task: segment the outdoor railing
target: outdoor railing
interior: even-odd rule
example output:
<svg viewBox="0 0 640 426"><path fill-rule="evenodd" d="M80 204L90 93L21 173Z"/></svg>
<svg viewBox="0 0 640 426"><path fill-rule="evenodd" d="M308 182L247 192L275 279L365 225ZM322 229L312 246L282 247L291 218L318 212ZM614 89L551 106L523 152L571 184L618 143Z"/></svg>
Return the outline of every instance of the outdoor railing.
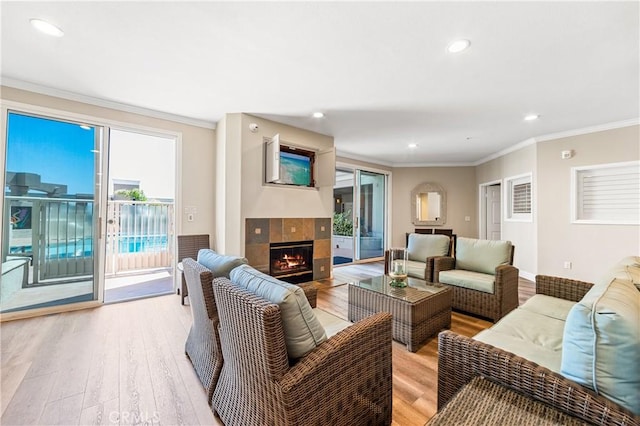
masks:
<svg viewBox="0 0 640 426"><path fill-rule="evenodd" d="M109 275L121 272L168 267L172 266L173 240L174 204L163 202L121 201L108 201L107 205L106 262L106 274Z"/></svg>

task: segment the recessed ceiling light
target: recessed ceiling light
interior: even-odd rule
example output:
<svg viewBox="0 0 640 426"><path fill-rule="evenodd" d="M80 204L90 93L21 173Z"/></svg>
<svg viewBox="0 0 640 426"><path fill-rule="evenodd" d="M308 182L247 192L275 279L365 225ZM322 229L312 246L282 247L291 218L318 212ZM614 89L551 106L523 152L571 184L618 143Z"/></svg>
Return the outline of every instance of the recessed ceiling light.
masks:
<svg viewBox="0 0 640 426"><path fill-rule="evenodd" d="M526 121L531 121L536 120L540 117L539 116L538 114L530 114L524 117L525 122Z"/></svg>
<svg viewBox="0 0 640 426"><path fill-rule="evenodd" d="M460 40L456 40L449 44L447 48L448 52L453 53L457 53L462 51L466 49L470 46L470 41L466 39L458 39Z"/></svg>
<svg viewBox="0 0 640 426"><path fill-rule="evenodd" d="M412 143L408 144L408 146L410 149L414 149L417 148L418 145L415 143Z"/></svg>
<svg viewBox="0 0 640 426"><path fill-rule="evenodd" d="M311 115L315 118L322 118L324 117L324 113L320 112L315 112Z"/></svg>
<svg viewBox="0 0 640 426"><path fill-rule="evenodd" d="M56 37L61 37L65 34L61 29L50 23L43 20L33 18L35 19L30 19L30 22L33 27L46 34Z"/></svg>

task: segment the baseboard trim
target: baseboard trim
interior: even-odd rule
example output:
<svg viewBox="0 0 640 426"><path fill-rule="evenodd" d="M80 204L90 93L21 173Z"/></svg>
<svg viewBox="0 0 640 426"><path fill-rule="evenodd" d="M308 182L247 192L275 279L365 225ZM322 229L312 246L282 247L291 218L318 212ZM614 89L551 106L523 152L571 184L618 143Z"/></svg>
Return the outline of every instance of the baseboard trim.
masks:
<svg viewBox="0 0 640 426"><path fill-rule="evenodd" d="M525 271L520 270L519 272L519 276L522 278L535 282L535 278L536 274Z"/></svg>

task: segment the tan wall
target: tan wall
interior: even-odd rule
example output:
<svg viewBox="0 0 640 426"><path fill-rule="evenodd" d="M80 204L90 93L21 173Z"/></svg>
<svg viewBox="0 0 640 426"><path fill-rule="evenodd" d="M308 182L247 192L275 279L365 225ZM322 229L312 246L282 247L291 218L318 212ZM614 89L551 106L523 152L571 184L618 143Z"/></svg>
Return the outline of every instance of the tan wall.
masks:
<svg viewBox="0 0 640 426"><path fill-rule="evenodd" d="M194 222L188 222L185 212L177 212L176 223L177 231L184 234L205 233L213 235L215 231L215 189L213 184L215 177L213 165L215 161L215 130L103 107L2 86L1 96L3 101L12 101L56 110L96 118L96 124L103 124L100 120L120 123L124 125L138 126L182 134L182 144L178 149L181 162L178 166L176 201L177 206L194 206L197 210Z"/></svg>
<svg viewBox="0 0 640 426"><path fill-rule="evenodd" d="M637 160L640 160L640 125L622 128L542 142L538 144L538 214L539 222L538 245L538 273L563 276L589 281L597 280L615 262L625 256L640 254L640 225L608 225L574 224L570 223L570 172L572 167ZM574 150L574 157L563 161L560 156L562 150ZM573 263L572 269L563 269L563 261L569 261Z"/></svg>
<svg viewBox="0 0 640 426"><path fill-rule="evenodd" d="M282 143L323 151L334 147L333 137L323 135L246 114L226 114L224 127L226 138L219 137L219 143L224 143L224 160L220 159L218 163L224 162L226 167L224 187L224 193L219 193L219 199L225 198L226 207L218 211L224 210L225 218L218 218L218 234L225 233L225 252L244 254L245 218L325 218L332 217L333 209L333 190L331 186L319 189L269 185L264 185L264 146L263 137L271 137L278 133ZM255 133L250 132L249 123L257 123L260 129ZM236 195L240 198L239 204L232 200ZM218 147L219 155L222 148Z"/></svg>
<svg viewBox="0 0 640 426"><path fill-rule="evenodd" d="M532 144L515 151L504 155L476 167L476 186L500 180L502 185L502 211L504 212L505 199L504 192L505 183L503 179L527 173L532 173L533 187L533 222L515 222L504 220L504 213L502 213L502 228L501 239L510 241L515 245L514 265L520 269L521 275L533 279L537 270L537 244L536 195L537 191L536 178L536 145ZM479 219L480 198L476 197L476 209Z"/></svg>
<svg viewBox="0 0 640 426"><path fill-rule="evenodd" d="M392 175L392 236L391 245L403 247L405 243L405 233L413 231L415 227L412 223L411 210L411 192L415 186L425 182L435 183L439 185L446 191L447 203L447 215L446 222L441 228L452 229L458 236L477 237L477 208L475 204L477 191L475 183L475 167L425 167L421 168L393 168ZM465 221L465 216L469 216L470 222Z"/></svg>

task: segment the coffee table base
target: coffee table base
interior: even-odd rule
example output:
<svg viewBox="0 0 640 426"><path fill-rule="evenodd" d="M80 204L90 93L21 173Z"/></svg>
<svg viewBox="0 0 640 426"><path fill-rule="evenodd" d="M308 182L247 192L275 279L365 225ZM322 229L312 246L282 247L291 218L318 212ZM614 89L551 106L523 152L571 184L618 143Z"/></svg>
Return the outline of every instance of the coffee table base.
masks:
<svg viewBox="0 0 640 426"><path fill-rule="evenodd" d="M348 291L348 318L352 323L378 312L390 312L393 318L392 325L394 339L406 344L409 351L413 352L417 351L427 338L434 335L443 329L451 328L451 290L441 292L414 303L391 297L384 294L350 284Z"/></svg>

